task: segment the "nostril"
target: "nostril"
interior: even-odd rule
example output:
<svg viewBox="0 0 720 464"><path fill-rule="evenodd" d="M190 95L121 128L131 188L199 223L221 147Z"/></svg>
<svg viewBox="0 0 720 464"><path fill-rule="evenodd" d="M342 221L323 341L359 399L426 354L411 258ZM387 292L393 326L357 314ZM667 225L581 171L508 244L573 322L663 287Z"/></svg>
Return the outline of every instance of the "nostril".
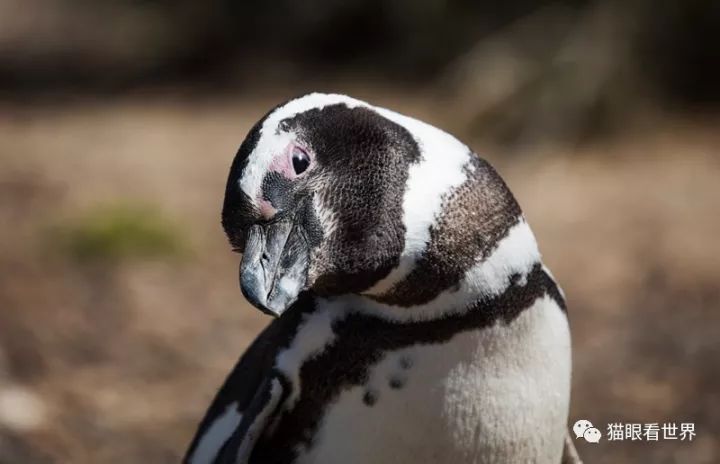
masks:
<svg viewBox="0 0 720 464"><path fill-rule="evenodd" d="M264 261L269 261L269 257L266 252L263 252L261 259Z"/></svg>

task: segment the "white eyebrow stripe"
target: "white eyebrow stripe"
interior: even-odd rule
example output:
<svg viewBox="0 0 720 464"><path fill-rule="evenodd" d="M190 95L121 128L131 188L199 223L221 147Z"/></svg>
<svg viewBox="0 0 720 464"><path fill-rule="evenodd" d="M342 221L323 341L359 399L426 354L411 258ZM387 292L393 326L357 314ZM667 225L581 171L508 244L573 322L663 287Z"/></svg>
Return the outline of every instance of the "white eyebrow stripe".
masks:
<svg viewBox="0 0 720 464"><path fill-rule="evenodd" d="M295 140L295 134L285 132L275 133L280 121L312 109L321 109L329 105L344 103L350 108L361 106L372 108L370 104L342 95L313 93L288 102L274 111L266 118L261 127L259 140L249 159L242 178L238 180L240 188L252 201L256 203L261 190L263 179L274 157L283 151L288 144Z"/></svg>
<svg viewBox="0 0 720 464"><path fill-rule="evenodd" d="M415 266L417 260L425 250L430 240L430 229L436 222L441 211L444 198L461 185L468 178L464 168L471 162L471 149L451 135L435 127L418 120L378 107L379 114L402 126L411 133L418 143L422 158L419 162L410 165L403 201L403 223L405 227L404 247L398 266L392 270L387 277L378 282L365 293L376 295L383 294L407 276Z"/></svg>

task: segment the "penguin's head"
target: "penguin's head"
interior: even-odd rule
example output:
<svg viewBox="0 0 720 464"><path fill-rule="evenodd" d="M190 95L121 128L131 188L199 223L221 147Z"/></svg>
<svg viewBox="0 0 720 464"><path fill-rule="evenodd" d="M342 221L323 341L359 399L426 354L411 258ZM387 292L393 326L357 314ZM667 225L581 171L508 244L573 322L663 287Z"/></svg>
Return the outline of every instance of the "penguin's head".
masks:
<svg viewBox="0 0 720 464"><path fill-rule="evenodd" d="M229 174L222 214L222 224L233 248L243 254L240 269L240 284L244 295L255 307L274 315L280 315L306 291L325 297L354 293L379 294L392 273L408 274L408 260L416 259L427 249L432 223L441 212L441 196L454 186L459 188L468 176L468 165L474 157L469 149L447 134L426 124L342 95L310 94L282 104L271 111L252 128L238 150ZM435 152L436 167L426 164L429 151ZM423 168L413 174L413 168L424 164Z"/></svg>

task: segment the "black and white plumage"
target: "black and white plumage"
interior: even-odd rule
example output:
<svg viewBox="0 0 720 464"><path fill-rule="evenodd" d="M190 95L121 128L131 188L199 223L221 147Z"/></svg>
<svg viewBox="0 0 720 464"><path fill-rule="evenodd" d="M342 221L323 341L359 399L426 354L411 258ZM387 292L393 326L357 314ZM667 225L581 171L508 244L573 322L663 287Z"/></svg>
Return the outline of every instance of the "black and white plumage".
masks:
<svg viewBox="0 0 720 464"><path fill-rule="evenodd" d="M222 223L232 245L243 253L240 281L243 293L254 306L277 316L246 351L215 398L185 457L185 463L497 463L520 462L559 463L563 455L570 390L570 337L562 293L543 264L533 235L511 193L494 169L454 137L426 123L341 95L309 94L276 107L254 126L238 151L229 174Z"/></svg>

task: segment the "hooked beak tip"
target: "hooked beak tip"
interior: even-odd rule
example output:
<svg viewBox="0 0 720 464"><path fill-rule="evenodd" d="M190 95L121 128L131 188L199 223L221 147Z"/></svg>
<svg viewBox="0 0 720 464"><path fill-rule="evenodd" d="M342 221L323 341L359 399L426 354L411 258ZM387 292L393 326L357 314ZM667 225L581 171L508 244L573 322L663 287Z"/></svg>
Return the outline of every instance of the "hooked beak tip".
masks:
<svg viewBox="0 0 720 464"><path fill-rule="evenodd" d="M264 313L276 317L280 316L281 312L274 310L268 306L267 293L265 290L265 286L259 281L256 275L250 272L243 272L241 275L241 291L250 304L259 309Z"/></svg>
<svg viewBox="0 0 720 464"><path fill-rule="evenodd" d="M262 227L256 224L249 232L240 268L240 287L248 302L265 313L277 317L286 311L297 299L305 284L308 264L306 246L293 231L293 223L279 223Z"/></svg>

